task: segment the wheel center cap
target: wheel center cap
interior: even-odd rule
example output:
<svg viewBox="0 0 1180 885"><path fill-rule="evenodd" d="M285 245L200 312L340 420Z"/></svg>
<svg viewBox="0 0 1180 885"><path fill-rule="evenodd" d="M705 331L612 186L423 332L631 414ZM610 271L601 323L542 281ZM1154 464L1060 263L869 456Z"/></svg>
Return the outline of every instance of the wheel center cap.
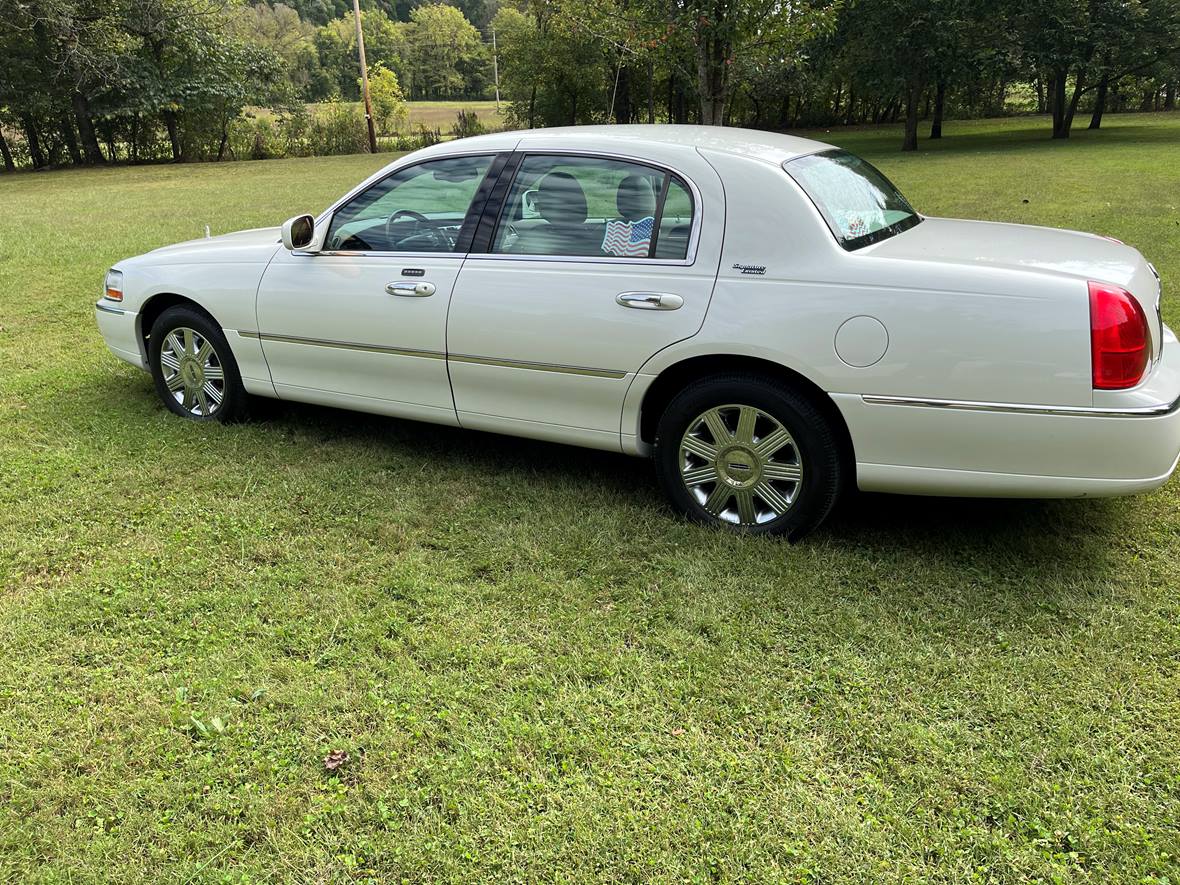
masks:
<svg viewBox="0 0 1180 885"><path fill-rule="evenodd" d="M735 488L742 489L753 487L759 481L761 474L760 464L759 460L752 450L740 445L728 448L719 453L717 460L717 472L722 481Z"/></svg>
<svg viewBox="0 0 1180 885"><path fill-rule="evenodd" d="M201 366L195 360L187 359L182 362L180 369L180 375L185 384L191 387L203 385L203 371Z"/></svg>

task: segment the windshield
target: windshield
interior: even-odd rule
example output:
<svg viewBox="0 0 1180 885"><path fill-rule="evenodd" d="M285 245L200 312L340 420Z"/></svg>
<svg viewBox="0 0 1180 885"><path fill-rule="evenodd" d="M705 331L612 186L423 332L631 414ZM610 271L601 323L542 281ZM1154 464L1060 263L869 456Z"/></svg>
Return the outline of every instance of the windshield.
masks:
<svg viewBox="0 0 1180 885"><path fill-rule="evenodd" d="M869 163L842 150L829 150L796 158L783 163L783 167L804 190L820 211L840 244L847 250L854 250L890 237L919 223L921 219L902 195L884 175Z"/></svg>

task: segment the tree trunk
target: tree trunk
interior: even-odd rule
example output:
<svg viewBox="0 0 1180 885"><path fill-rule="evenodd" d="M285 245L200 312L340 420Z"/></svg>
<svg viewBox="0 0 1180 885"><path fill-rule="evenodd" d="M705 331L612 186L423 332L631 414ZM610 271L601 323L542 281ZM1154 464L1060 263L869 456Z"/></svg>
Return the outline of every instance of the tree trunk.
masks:
<svg viewBox="0 0 1180 885"><path fill-rule="evenodd" d="M0 157L2 157L5 171L10 173L15 171L15 163L9 146L4 136L2 129L0 129Z"/></svg>
<svg viewBox="0 0 1180 885"><path fill-rule="evenodd" d="M631 90L631 71L627 66L623 65L620 57L614 96L614 118L616 123L625 124L630 123L633 118L633 114Z"/></svg>
<svg viewBox="0 0 1180 885"><path fill-rule="evenodd" d="M942 127L944 115L946 86L945 81L940 80L936 87L934 106L930 135L930 140L941 139L942 135Z"/></svg>
<svg viewBox="0 0 1180 885"><path fill-rule="evenodd" d="M706 125L724 125L728 92L728 45L722 40L711 38L701 38L698 42L696 51L701 114L701 124Z"/></svg>
<svg viewBox="0 0 1180 885"><path fill-rule="evenodd" d="M1069 129L1066 123L1067 106L1066 99L1066 71L1057 70L1054 74L1050 84L1052 125L1052 138L1061 139L1069 137Z"/></svg>
<svg viewBox="0 0 1180 885"><path fill-rule="evenodd" d="M780 100L778 114L777 113L778 124L777 128L781 130L789 128L790 116L790 92L785 92Z"/></svg>
<svg viewBox="0 0 1180 885"><path fill-rule="evenodd" d="M173 162L180 162L182 159L182 149L179 137L177 116L175 112L170 110L164 110L163 116L168 134L172 154Z"/></svg>
<svg viewBox="0 0 1180 885"><path fill-rule="evenodd" d="M105 162L94 128L90 113L87 99L81 92L75 91L72 96L72 105L74 114L87 163L100 164Z"/></svg>
<svg viewBox="0 0 1180 885"><path fill-rule="evenodd" d="M83 159L79 149L72 122L68 114L64 113L60 116L59 126L61 130L71 162L75 165L83 165Z"/></svg>
<svg viewBox="0 0 1180 885"><path fill-rule="evenodd" d="M854 86L850 86L849 93L844 121L845 125L852 125L855 120L856 94Z"/></svg>
<svg viewBox="0 0 1180 885"><path fill-rule="evenodd" d="M137 111L132 117L131 132L131 143L129 147L129 159L132 164L138 162L138 148L140 124L140 118Z"/></svg>
<svg viewBox="0 0 1180 885"><path fill-rule="evenodd" d="M654 63L649 61L648 68L648 90L647 94L648 114L648 124L654 124L655 120L655 80Z"/></svg>
<svg viewBox="0 0 1180 885"><path fill-rule="evenodd" d="M1153 98L1156 91L1154 85L1153 86L1145 90L1142 99L1139 110L1144 112L1149 111L1152 109Z"/></svg>
<svg viewBox="0 0 1180 885"><path fill-rule="evenodd" d="M24 113L20 117L33 168L38 169L44 168L47 164L46 156L42 150L35 123L30 114Z"/></svg>
<svg viewBox="0 0 1180 885"><path fill-rule="evenodd" d="M1105 111L1109 85L1109 78L1104 76L1099 83L1096 91L1094 107L1088 129L1092 130L1096 130L1100 129L1103 115Z"/></svg>
<svg viewBox="0 0 1180 885"><path fill-rule="evenodd" d="M1047 112L1044 86L1039 75L1034 79L1034 85L1037 102L1037 114L1043 114Z"/></svg>
<svg viewBox="0 0 1180 885"><path fill-rule="evenodd" d="M921 99L922 87L915 83L908 86L906 97L906 115L902 151L915 151L918 147L919 104Z"/></svg>
<svg viewBox="0 0 1180 885"><path fill-rule="evenodd" d="M528 125L530 129L535 128L535 110L537 91L537 86L535 82L532 85L528 110Z"/></svg>
<svg viewBox="0 0 1180 885"><path fill-rule="evenodd" d="M1166 111L1176 110L1177 83L1174 80L1168 83L1165 88L1165 96L1163 108Z"/></svg>

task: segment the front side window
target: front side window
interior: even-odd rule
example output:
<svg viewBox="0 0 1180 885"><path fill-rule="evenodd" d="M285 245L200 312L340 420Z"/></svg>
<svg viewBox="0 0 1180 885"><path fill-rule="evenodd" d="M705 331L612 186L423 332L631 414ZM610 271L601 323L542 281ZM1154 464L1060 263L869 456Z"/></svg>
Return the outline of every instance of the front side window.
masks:
<svg viewBox="0 0 1180 885"><path fill-rule="evenodd" d="M329 228L325 248L329 250L389 252L455 252L459 239L459 234L472 201L492 161L491 155L442 159L422 163L395 172L358 195L335 212Z"/></svg>
<svg viewBox="0 0 1180 885"><path fill-rule="evenodd" d="M842 150L829 150L795 158L784 163L784 168L803 189L821 212L832 232L843 247L851 251L895 235L919 223L921 219L905 198L885 176L869 163Z"/></svg>
<svg viewBox="0 0 1180 885"><path fill-rule="evenodd" d="M606 158L530 155L522 161L500 217L491 249L492 253L635 259L655 258L681 260L686 259L693 219L693 202L686 184L670 173L644 165Z"/></svg>

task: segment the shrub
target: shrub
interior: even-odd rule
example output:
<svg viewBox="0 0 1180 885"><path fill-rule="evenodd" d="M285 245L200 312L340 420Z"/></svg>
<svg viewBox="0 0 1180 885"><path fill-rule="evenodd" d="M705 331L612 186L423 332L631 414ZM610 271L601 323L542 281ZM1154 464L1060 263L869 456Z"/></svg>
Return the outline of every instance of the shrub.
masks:
<svg viewBox="0 0 1180 885"><path fill-rule="evenodd" d="M315 156L362 153L368 151L367 128L363 115L355 106L339 103L330 103L317 113L311 115L306 131L306 145L307 153Z"/></svg>
<svg viewBox="0 0 1180 885"><path fill-rule="evenodd" d="M467 111L462 109L457 112L456 122L452 127L451 131L455 138L462 138L484 134L487 130L485 126L480 122L475 111Z"/></svg>
<svg viewBox="0 0 1180 885"><path fill-rule="evenodd" d="M391 134L403 126L408 116L408 110L395 73L378 62L370 69L369 84L374 123L379 134Z"/></svg>

